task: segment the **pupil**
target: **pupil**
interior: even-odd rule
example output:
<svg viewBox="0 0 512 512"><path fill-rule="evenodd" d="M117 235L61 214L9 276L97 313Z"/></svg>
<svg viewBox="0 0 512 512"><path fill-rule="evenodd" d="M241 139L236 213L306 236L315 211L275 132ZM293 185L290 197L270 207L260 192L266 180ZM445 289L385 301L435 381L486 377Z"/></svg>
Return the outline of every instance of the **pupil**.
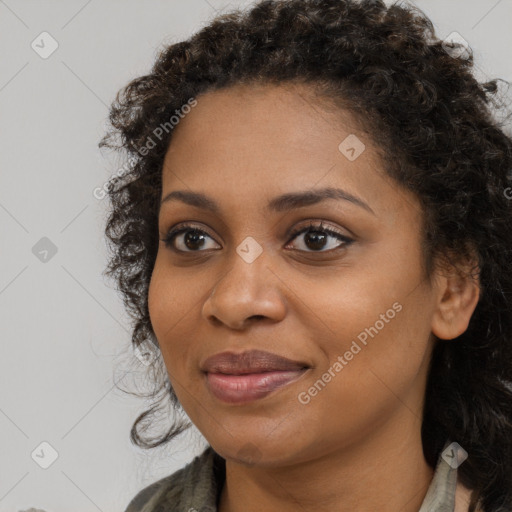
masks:
<svg viewBox="0 0 512 512"><path fill-rule="evenodd" d="M310 245L314 246L309 248L318 249L322 249L325 245L325 240L326 236L320 232L316 231L311 231L307 233L306 234L306 239L305 241L307 245L312 244Z"/></svg>
<svg viewBox="0 0 512 512"><path fill-rule="evenodd" d="M189 231L188 233L187 231L185 238L185 242L186 246L190 249L195 249L198 247L194 244L197 244L199 239L201 242L200 246L204 244L204 238L202 234L200 232L196 231ZM191 248L189 244L193 245L192 246Z"/></svg>
<svg viewBox="0 0 512 512"><path fill-rule="evenodd" d="M325 245L325 241L326 237L323 233L316 231L311 231L306 234L306 243L310 248L317 249L322 249ZM190 249L195 249L204 245L204 237L200 232L196 231L190 231L186 233L185 242L186 246Z"/></svg>

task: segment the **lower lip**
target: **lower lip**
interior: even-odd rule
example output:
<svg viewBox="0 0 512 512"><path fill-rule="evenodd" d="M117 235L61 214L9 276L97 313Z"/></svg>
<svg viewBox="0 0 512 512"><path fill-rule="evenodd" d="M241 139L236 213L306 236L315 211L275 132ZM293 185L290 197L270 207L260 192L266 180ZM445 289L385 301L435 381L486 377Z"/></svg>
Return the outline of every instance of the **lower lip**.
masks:
<svg viewBox="0 0 512 512"><path fill-rule="evenodd" d="M238 403L245 403L264 398L271 393L276 390L294 382L304 374L307 369L293 371L273 371L269 372L240 375L233 375L217 373L207 373L206 377L208 388L215 397L224 402L233 404Z"/></svg>

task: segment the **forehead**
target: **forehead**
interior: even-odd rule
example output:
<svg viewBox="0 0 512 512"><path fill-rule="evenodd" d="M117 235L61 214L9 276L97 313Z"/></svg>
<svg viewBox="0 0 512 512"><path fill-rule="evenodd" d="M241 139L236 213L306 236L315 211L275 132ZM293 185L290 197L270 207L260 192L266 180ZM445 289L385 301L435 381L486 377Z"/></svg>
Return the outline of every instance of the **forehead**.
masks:
<svg viewBox="0 0 512 512"><path fill-rule="evenodd" d="M364 196L368 203L385 206L386 195L398 186L385 174L379 155L369 135L361 129L353 115L339 108L326 108L326 100L320 100L310 87L297 85L261 85L255 86L239 85L233 87L206 93L197 97L197 105L183 118L175 129L165 159L163 169L163 195L174 189L186 189L199 190L218 197L227 202L231 198L239 204L250 204L258 199L266 203L271 196L286 192L330 186L338 186L355 195ZM358 155L355 159L347 157L347 145L354 147ZM389 198L389 204L396 208L396 198Z"/></svg>
<svg viewBox="0 0 512 512"><path fill-rule="evenodd" d="M326 140L323 147L336 140L344 133L348 134L360 131L356 118L347 111L335 108L325 99L316 94L313 88L304 84L283 84L279 85L261 84L259 85L237 85L219 90L208 92L199 96L197 106L182 119L174 131L170 149L183 142L200 146L206 143L214 143L218 149L234 149L234 142L245 142L247 150L257 150L260 145L280 146L282 150L288 147L297 152L300 148L309 149L313 146L317 146L320 139ZM333 137L327 137L331 133Z"/></svg>

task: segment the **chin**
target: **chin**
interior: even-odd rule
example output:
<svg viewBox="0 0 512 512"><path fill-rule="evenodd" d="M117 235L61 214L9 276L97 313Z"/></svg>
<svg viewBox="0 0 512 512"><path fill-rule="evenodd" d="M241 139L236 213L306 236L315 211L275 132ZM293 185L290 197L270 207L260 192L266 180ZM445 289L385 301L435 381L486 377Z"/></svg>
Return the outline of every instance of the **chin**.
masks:
<svg viewBox="0 0 512 512"><path fill-rule="evenodd" d="M261 430L259 435L253 435L247 434L236 439L230 437L220 440L209 440L212 447L223 458L245 466L266 467L272 467L284 465L298 461L294 460L301 455L302 449L297 445L296 441L291 445L293 437L289 436L285 439L278 437L266 437Z"/></svg>

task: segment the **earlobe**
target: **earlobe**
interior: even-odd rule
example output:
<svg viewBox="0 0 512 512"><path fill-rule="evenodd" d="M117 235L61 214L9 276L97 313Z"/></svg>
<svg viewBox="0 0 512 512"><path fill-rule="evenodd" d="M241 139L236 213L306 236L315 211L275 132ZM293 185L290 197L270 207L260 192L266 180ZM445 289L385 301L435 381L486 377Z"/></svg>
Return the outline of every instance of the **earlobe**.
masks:
<svg viewBox="0 0 512 512"><path fill-rule="evenodd" d="M479 280L468 273L464 274L455 270L449 275L445 275L438 280L439 290L439 296L432 320L432 333L437 337L441 339L448 340L456 338L466 331L473 313L478 302L480 293Z"/></svg>

